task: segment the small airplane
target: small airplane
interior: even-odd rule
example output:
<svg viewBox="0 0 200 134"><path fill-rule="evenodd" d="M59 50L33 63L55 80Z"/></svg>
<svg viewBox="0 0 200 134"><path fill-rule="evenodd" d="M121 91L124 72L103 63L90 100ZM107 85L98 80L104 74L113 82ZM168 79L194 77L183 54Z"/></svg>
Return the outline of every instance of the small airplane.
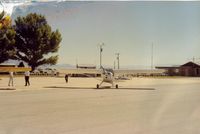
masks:
<svg viewBox="0 0 200 134"><path fill-rule="evenodd" d="M159 74L164 73L164 70L159 69L151 70L122 70L120 69L116 70L110 69L106 69L102 67L99 69L79 69L81 68L73 69L58 69L59 73L62 74L68 74L66 75L75 74L79 74L87 76L87 74L101 74L102 79L100 83L96 85L97 90L99 88L100 88L103 83L107 83L111 84L111 88L112 87L118 88L119 87L117 83L116 85L116 77L121 75L134 74L132 75L145 74Z"/></svg>

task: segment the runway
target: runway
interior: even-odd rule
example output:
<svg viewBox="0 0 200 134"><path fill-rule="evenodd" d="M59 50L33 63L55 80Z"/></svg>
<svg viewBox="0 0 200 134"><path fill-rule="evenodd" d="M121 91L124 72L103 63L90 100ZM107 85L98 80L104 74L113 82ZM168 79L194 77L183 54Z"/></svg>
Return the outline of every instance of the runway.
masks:
<svg viewBox="0 0 200 134"><path fill-rule="evenodd" d="M65 83L64 78L40 77L35 77L31 78L31 87L25 87L23 77L19 77L14 80L16 90L0 90L0 134L95 134L148 134L175 134L179 133L184 134L196 134L200 133L199 123L200 125L200 108L199 104L200 100L200 78L134 78L130 80L118 83L121 89L95 89L96 84L100 81L90 78L70 78L68 84ZM0 88L7 88L7 78L1 78L0 83ZM155 89L153 90L143 90L145 89Z"/></svg>

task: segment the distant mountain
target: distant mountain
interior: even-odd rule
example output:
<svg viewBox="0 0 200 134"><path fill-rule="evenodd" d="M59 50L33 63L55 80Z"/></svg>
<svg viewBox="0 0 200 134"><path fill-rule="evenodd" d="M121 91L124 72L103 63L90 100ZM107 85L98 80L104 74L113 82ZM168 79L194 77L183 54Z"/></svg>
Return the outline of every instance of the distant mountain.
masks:
<svg viewBox="0 0 200 134"><path fill-rule="evenodd" d="M8 60L0 64L5 65L14 65L18 66L20 62L16 60ZM26 64L25 63L25 65L26 65Z"/></svg>
<svg viewBox="0 0 200 134"><path fill-rule="evenodd" d="M56 64L58 65L53 65L48 67L61 69L67 68L69 69L72 68L76 68L76 66L75 65L67 64ZM45 67L47 67L46 65Z"/></svg>
<svg viewBox="0 0 200 134"><path fill-rule="evenodd" d="M58 64L56 65L44 65L37 67L40 68L56 68L61 69L68 68L68 69L72 68L76 68L76 66L75 65L67 64ZM6 61L3 63L0 64L7 65L14 65L18 66L20 62L21 61L13 60L10 60ZM25 63L24 64L25 66L29 66Z"/></svg>

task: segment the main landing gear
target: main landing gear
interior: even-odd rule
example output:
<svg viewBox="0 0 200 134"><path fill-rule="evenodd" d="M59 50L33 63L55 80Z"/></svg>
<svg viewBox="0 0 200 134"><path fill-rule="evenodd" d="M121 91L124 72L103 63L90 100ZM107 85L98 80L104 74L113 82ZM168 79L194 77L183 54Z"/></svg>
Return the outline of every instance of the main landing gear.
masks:
<svg viewBox="0 0 200 134"><path fill-rule="evenodd" d="M97 83L96 88L99 89L99 84L98 85Z"/></svg>

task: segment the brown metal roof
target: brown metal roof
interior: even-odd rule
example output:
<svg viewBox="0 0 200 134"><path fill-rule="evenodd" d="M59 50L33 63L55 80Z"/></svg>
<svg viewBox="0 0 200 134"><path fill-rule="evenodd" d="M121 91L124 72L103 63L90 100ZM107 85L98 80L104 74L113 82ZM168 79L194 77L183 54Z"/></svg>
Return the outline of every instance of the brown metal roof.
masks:
<svg viewBox="0 0 200 134"><path fill-rule="evenodd" d="M200 67L200 65L197 64L193 62L190 62L186 63L180 66L181 67Z"/></svg>

